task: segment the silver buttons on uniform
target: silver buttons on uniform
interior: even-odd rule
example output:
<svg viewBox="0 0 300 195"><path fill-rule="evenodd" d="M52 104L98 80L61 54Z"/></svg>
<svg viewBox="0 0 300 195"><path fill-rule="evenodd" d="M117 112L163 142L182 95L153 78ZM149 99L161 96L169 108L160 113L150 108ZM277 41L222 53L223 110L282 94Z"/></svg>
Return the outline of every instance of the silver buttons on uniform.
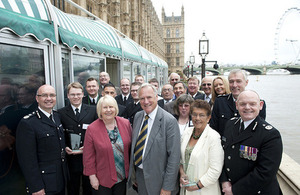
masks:
<svg viewBox="0 0 300 195"><path fill-rule="evenodd" d="M45 134L48 136L49 136L49 134Z"/></svg>
<svg viewBox="0 0 300 195"><path fill-rule="evenodd" d="M231 156L228 156L228 159L231 160Z"/></svg>
<svg viewBox="0 0 300 195"><path fill-rule="evenodd" d="M229 172L230 172L230 169L229 168L225 169Z"/></svg>
<svg viewBox="0 0 300 195"><path fill-rule="evenodd" d="M236 146L232 145L232 149L236 148L234 147Z"/></svg>
<svg viewBox="0 0 300 195"><path fill-rule="evenodd" d="M256 192L259 194L262 192L260 191Z"/></svg>
<svg viewBox="0 0 300 195"><path fill-rule="evenodd" d="M45 171L42 171L42 173L45 173Z"/></svg>

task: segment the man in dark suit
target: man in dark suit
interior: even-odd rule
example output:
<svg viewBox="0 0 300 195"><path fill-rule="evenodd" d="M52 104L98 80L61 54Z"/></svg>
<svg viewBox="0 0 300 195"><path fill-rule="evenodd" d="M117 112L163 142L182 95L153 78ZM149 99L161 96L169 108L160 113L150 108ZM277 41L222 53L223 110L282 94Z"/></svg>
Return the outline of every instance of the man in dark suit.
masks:
<svg viewBox="0 0 300 195"><path fill-rule="evenodd" d="M82 157L84 141L85 133L88 126L90 124L98 118L97 115L95 106L90 106L82 103L82 99L84 92L82 85L78 82L75 82L68 85L68 98L71 103L67 106L58 110L65 133L66 141L66 148L68 164L70 175L70 180L68 183L68 194L73 195L79 195L80 189L80 184L82 183L83 194L87 195L92 194L90 182L88 177L83 175L83 170Z"/></svg>
<svg viewBox="0 0 300 195"><path fill-rule="evenodd" d="M269 124L259 116L259 111L263 108L263 103L256 92L247 90L240 93L237 99L236 104L237 109L242 117L235 117L227 122L222 140L222 144L224 148L224 156L225 154L223 170L219 180L222 185L222 190L226 195L239 194L237 195L243 194L247 195L254 194L260 194L277 195L282 194L276 176L281 161L283 148L282 147L282 141L279 131Z"/></svg>
<svg viewBox="0 0 300 195"><path fill-rule="evenodd" d="M179 128L176 119L170 114L158 106L157 103L158 96L155 87L148 83L144 83L139 89L139 98L143 111L138 112L135 116L133 127L129 177L129 185L132 184L137 185L138 189L138 193L143 195L162 194L170 195L171 193L176 195L176 191L180 158L180 137ZM132 176L134 169L135 171L135 177ZM136 181L130 180L136 177Z"/></svg>
<svg viewBox="0 0 300 195"><path fill-rule="evenodd" d="M229 85L231 93L227 95L219 96L216 99L213 107L212 114L210 122L210 126L218 132L222 137L226 123L233 117L238 117L239 115L237 108L236 110L235 102L239 94L243 91L244 91L248 83L246 72L243 70L238 69L234 69L228 74ZM259 114L264 120L266 116L266 104L264 103L262 109Z"/></svg>
<svg viewBox="0 0 300 195"><path fill-rule="evenodd" d="M86 82L86 86L85 88L88 94L84 97L82 99L82 103L90 105L96 105L100 98L100 95L98 93L99 89L99 85L97 79L96 79L92 77L90 78L88 78Z"/></svg>
<svg viewBox="0 0 300 195"><path fill-rule="evenodd" d="M116 89L114 85L110 83L109 83L105 85L102 91L102 96L109 95L115 98L117 94L116 91ZM126 117L126 107L120 104L118 104L119 111L118 116L122 117Z"/></svg>
<svg viewBox="0 0 300 195"><path fill-rule="evenodd" d="M177 98L182 94L186 94L187 90L187 88L185 84L183 84L185 83L181 81L174 83L174 93L176 98ZM165 110L173 115L175 114L175 113L173 109L175 102L175 100L174 100L170 102L165 104L164 107Z"/></svg>
<svg viewBox="0 0 300 195"><path fill-rule="evenodd" d="M173 90L173 86L170 84L168 83L164 85L161 91L161 94L163 99L158 100L158 105L163 108L164 108L164 105L170 102L172 102L174 93Z"/></svg>
<svg viewBox="0 0 300 195"><path fill-rule="evenodd" d="M68 174L65 156L65 139L63 130L59 115L59 114L52 110L56 103L56 96L55 89L49 85L42 85L37 92L36 99L38 103L38 109L31 114L25 116L20 122L17 129L16 146L19 163L25 177L28 193L41 194L54 194L65 195L65 185L67 181L67 176Z"/></svg>
<svg viewBox="0 0 300 195"><path fill-rule="evenodd" d="M193 98L194 100L199 99L203 100L205 99L205 95L203 93L199 92L200 83L199 79L195 76L191 77L190 77L187 82L188 86L188 94L190 94Z"/></svg>
<svg viewBox="0 0 300 195"><path fill-rule="evenodd" d="M130 91L132 92L130 92L133 99L133 102L129 103L127 107L126 108L126 113L125 118L126 118L130 121L131 125L133 125L134 119L134 117L137 112L142 110L141 106L140 106L138 94L138 90L141 85L142 84L138 82L134 82L131 84Z"/></svg>
<svg viewBox="0 0 300 195"><path fill-rule="evenodd" d="M130 93L130 80L127 78L122 78L120 82L121 94L116 96L115 98L118 104L122 105L127 107L129 103L133 102L133 99Z"/></svg>

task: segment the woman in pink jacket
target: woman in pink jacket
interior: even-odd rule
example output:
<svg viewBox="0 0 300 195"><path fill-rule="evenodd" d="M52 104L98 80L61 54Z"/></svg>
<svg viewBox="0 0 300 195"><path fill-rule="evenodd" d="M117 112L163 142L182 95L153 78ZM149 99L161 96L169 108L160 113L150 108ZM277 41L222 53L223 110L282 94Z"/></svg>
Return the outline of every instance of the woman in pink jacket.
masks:
<svg viewBox="0 0 300 195"><path fill-rule="evenodd" d="M117 116L118 112L118 107L117 103L113 97L106 95L100 99L97 105L97 112L99 119L98 119L88 126L85 136L83 155L84 174L89 176L90 182L93 189L93 194L113 195L114 194L119 195L126 194L126 185L129 169L129 157L131 141L131 133L132 131L131 126L128 120Z"/></svg>

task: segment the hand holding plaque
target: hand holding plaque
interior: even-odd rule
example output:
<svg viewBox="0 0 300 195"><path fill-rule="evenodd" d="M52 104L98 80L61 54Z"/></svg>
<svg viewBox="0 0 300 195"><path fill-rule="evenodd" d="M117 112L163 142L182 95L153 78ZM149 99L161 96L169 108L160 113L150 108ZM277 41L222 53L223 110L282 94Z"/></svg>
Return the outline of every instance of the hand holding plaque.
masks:
<svg viewBox="0 0 300 195"><path fill-rule="evenodd" d="M71 133L70 135L71 145L72 152L81 152L80 149L80 145L81 137L80 135Z"/></svg>
<svg viewBox="0 0 300 195"><path fill-rule="evenodd" d="M191 164L189 164L187 165L186 174L183 179L186 181L184 182L188 184L183 184L182 187L187 187L191 186L196 185L197 181L197 178L195 178L194 166Z"/></svg>

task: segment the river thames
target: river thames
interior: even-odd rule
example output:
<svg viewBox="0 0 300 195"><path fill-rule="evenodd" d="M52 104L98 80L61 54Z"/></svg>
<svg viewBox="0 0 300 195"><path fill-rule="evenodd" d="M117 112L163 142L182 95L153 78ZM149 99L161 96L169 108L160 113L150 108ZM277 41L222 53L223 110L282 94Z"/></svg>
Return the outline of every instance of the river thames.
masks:
<svg viewBox="0 0 300 195"><path fill-rule="evenodd" d="M300 164L300 155L299 151L300 145L300 87L297 85L300 80L300 75L251 75L248 77L249 81L247 89L252 89L259 93L260 97L266 101L266 114L266 121L268 122L280 131L283 141L284 152ZM290 98L295 97L295 100Z"/></svg>

